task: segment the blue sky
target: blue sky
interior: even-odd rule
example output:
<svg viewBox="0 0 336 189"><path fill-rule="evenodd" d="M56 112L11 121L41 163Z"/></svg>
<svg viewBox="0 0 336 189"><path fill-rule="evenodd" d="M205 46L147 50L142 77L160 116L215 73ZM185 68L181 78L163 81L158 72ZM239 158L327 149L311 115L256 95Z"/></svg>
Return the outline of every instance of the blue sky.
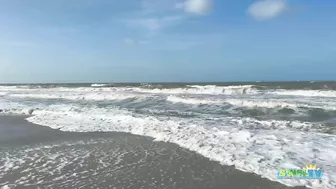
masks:
<svg viewBox="0 0 336 189"><path fill-rule="evenodd" d="M192 81L246 81L269 80L336 80L336 7L336 1L330 0L163 0L0 0L0 82L109 82Z"/></svg>

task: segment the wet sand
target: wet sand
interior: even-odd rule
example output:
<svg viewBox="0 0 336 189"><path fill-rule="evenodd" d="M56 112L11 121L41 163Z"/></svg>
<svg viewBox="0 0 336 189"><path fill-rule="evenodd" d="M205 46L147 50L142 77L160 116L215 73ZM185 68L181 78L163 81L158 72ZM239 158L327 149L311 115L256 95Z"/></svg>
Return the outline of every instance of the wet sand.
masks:
<svg viewBox="0 0 336 189"><path fill-rule="evenodd" d="M287 189L291 188L250 173L241 172L229 166L223 166L200 155L173 144L161 142L153 142L152 138L122 133L72 133L59 131L29 123L21 116L0 116L0 188L78 188L153 189L258 189ZM295 187L295 189L302 189L305 187Z"/></svg>

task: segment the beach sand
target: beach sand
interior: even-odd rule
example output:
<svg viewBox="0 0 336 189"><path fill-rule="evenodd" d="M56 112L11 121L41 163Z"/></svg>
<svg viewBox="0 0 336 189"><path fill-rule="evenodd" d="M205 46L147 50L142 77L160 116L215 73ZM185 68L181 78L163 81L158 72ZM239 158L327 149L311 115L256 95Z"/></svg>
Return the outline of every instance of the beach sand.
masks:
<svg viewBox="0 0 336 189"><path fill-rule="evenodd" d="M229 166L223 166L196 153L182 148L174 144L162 142L153 142L152 138L122 133L76 133L64 132L29 123L21 116L0 116L0 188L78 188L153 189L249 189L290 189L288 187L253 174L239 171ZM296 187L302 189L305 187Z"/></svg>

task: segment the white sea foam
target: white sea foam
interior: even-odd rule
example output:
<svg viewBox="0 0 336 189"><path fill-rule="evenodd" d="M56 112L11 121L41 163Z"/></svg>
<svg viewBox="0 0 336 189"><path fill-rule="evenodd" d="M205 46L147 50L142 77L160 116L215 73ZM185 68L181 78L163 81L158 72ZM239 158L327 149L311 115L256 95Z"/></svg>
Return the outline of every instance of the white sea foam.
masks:
<svg viewBox="0 0 336 189"><path fill-rule="evenodd" d="M288 108L286 107L293 108L297 108L298 106L298 104L294 104L282 101L274 100L251 100L233 99L228 99L224 101L232 105L238 106L251 107L256 107L275 108ZM304 106L306 105L302 105L300 106Z"/></svg>
<svg viewBox="0 0 336 189"><path fill-rule="evenodd" d="M149 89L128 87L96 88L62 88L40 89L26 89L12 90L13 88L9 90L0 91L0 96L8 96L20 98L60 99L79 100L123 100L133 98L144 98L157 93L164 95L168 95L167 100L173 103L198 104L220 104L227 103L234 106L249 107L257 107L274 108L279 107L283 108L287 107L292 108L300 107L315 108L336 109L335 102L325 99L319 99L317 98L331 97L332 92L328 93L305 93L300 94L308 99L298 98L301 96L296 96L299 92L278 91L267 93L274 95L274 98L269 100L261 98L262 94L253 94L260 96L256 99L254 95L249 98L219 98L193 97L187 95L218 94L228 94L230 95L236 92L236 94L242 94L243 89L247 89L256 92L251 86L238 86L224 87L225 90L220 87L212 86L207 86L204 88L194 86L194 88L155 89ZM276 95L284 96L289 95L294 96L289 98L275 99Z"/></svg>
<svg viewBox="0 0 336 189"><path fill-rule="evenodd" d="M144 93L169 94L198 94L221 95L248 95L265 94L270 95L293 96L316 97L336 97L336 91L326 90L286 90L282 89L274 90L262 90L262 91L255 89L253 85L231 86L219 86L211 85L203 86L193 85L183 88L155 88L131 87L119 87L99 88L109 84L92 84L93 87L65 88L67 87L47 88L18 88L14 86L0 86L0 94L6 94L9 92L29 93L33 92L42 93L75 92L95 92L99 91L104 92L118 92L122 91Z"/></svg>
<svg viewBox="0 0 336 189"><path fill-rule="evenodd" d="M233 165L237 168L244 171L253 172L271 180L276 180L276 174L278 170L289 165L297 167L302 167L314 161L318 166L324 170L324 176L321 184L314 186L316 188L320 188L333 189L336 184L336 165L332 164L336 159L336 147L334 144L336 141L336 136L332 135L297 131L288 128L285 122L279 122L271 121L268 126L273 126L277 123L279 127L283 127L288 129L277 129L276 127L271 130L252 130L244 127L249 124L262 125L267 125L269 121L264 122L237 118L236 121L232 119L224 123L218 122L221 125L214 127L209 127L208 123L201 120L173 119L159 119L149 116L143 117L138 115L134 115L127 111L114 109L112 110L98 109L84 110L81 112L46 111L36 112L36 116L28 118L28 121L38 124L65 131L77 131L81 132L100 131L110 131L127 132L135 134L154 137L155 140L172 142L178 144L183 147L197 152L213 160L215 160L227 165ZM278 181L291 186L298 185L303 185L310 186L314 184L310 181L282 180ZM305 127L310 123L305 123Z"/></svg>
<svg viewBox="0 0 336 189"><path fill-rule="evenodd" d="M213 85L201 86L193 85L195 86L190 86L187 88L176 88L166 89L168 88L158 89L160 88L153 89L133 88L132 90L139 92L149 93L170 94L200 94L221 95L221 94L228 95L232 95L253 94L257 94L255 93L259 92L250 85L238 86L217 86Z"/></svg>
<svg viewBox="0 0 336 189"><path fill-rule="evenodd" d="M197 97L186 96L187 94L183 96L177 96L173 94L168 93L169 96L166 97L167 101L174 103L195 104L193 105L206 104L210 105L213 104L221 104L225 103L230 104L234 106L244 107L248 107L253 108L253 107L276 108L296 108L300 107L313 108L321 108L331 110L336 110L336 102L325 99L301 99L299 98L295 99L291 98L279 99L272 99L268 100L257 98L237 99L239 98L215 98ZM77 91L55 91L51 90L45 91L33 91L30 93L25 92L17 93L12 94L7 92L0 93L4 96L9 96L19 98L26 98L49 99L57 99L80 100L94 100L98 101L107 100L116 100L137 99L150 97L151 94L145 94L137 92L133 92L129 90L101 90L95 91L84 89L80 91L77 88Z"/></svg>
<svg viewBox="0 0 336 189"><path fill-rule="evenodd" d="M167 101L174 103L179 103L197 105L214 105L212 104L220 105L226 103L238 107L244 107L253 108L257 107L268 108L291 108L295 109L299 108L322 108L328 110L336 110L336 103L332 101L332 102L325 100L323 102L317 101L317 99L312 100L286 99L273 99L269 100L261 99L248 99L226 98L219 99L213 98L203 98L205 97L198 98L196 97L178 96L171 95L167 97Z"/></svg>
<svg viewBox="0 0 336 189"><path fill-rule="evenodd" d="M252 85L237 85L225 86L209 85L189 85L187 86L192 88L207 89L213 89L217 88L228 89L242 89L251 88L254 86Z"/></svg>
<svg viewBox="0 0 336 189"><path fill-rule="evenodd" d="M13 180L9 182L0 184L6 184L10 188L16 188L21 186L22 187L36 187L36 184L49 184L51 187L43 186L47 188L52 188L56 186L60 186L70 180L73 180L72 176L77 176L71 173L75 170L69 169L63 169L67 166L75 164L85 165L87 160L91 154L93 150L100 150L99 163L95 169L90 170L90 175L93 176L98 173L101 174L105 174L105 168L115 165L116 159L118 158L122 158L123 154L122 153L128 152L129 149L125 148L121 149L117 147L113 150L105 153L101 148L101 145L109 142L109 139L97 139L93 140L88 140L73 142L62 142L51 145L40 145L18 148L14 151L3 151L0 155L0 180L4 175L8 176L14 172L18 172L14 176L10 176ZM98 148L89 150L83 147L90 145L95 145L99 144ZM86 169L82 170L76 170L75 172L80 175L87 171ZM49 176L52 176L52 182L50 182ZM116 173L113 169L112 173ZM123 166L119 166L120 169Z"/></svg>
<svg viewBox="0 0 336 189"><path fill-rule="evenodd" d="M271 94L282 95L297 96L314 97L336 97L336 91L324 90L276 90L278 91L270 92Z"/></svg>
<svg viewBox="0 0 336 189"><path fill-rule="evenodd" d="M220 103L220 101L213 100L209 99L207 99L201 98L203 99L196 98L180 97L171 95L167 97L167 101L169 101L173 103L177 103L192 104L197 104L195 105L204 104L213 104Z"/></svg>
<svg viewBox="0 0 336 189"><path fill-rule="evenodd" d="M97 93L89 92L84 93L60 93L56 94L52 93L38 94L39 93L31 94L14 94L8 95L12 97L23 98L29 98L48 99L58 99L79 100L94 100L98 101L107 100L121 100L141 98L144 97L143 95L126 93L113 93L95 92Z"/></svg>
<svg viewBox="0 0 336 189"><path fill-rule="evenodd" d="M18 114L28 114L30 108L29 107L29 106L16 102L12 102L7 100L1 99L0 100L0 107L1 111L0 113Z"/></svg>
<svg viewBox="0 0 336 189"><path fill-rule="evenodd" d="M107 84L92 84L91 87L103 87L109 85Z"/></svg>
<svg viewBox="0 0 336 189"><path fill-rule="evenodd" d="M220 104L227 103L235 106L246 107L264 107L268 108L285 107L297 107L297 105L296 104L292 104L281 101L272 100L244 99L235 99L231 98L219 99L197 98L193 97L194 98L186 97L173 96L169 96L168 95L167 100L174 103L195 104Z"/></svg>

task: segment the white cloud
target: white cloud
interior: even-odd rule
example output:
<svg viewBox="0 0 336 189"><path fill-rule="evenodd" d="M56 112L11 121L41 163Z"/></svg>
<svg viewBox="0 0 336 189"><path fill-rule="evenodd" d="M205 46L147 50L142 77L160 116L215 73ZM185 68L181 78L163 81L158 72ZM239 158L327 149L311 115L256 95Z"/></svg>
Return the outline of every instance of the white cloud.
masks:
<svg viewBox="0 0 336 189"><path fill-rule="evenodd" d="M189 13L200 14L204 14L209 13L212 9L212 4L213 4L212 0L186 0L183 5L181 4L177 4L177 8L181 8L183 7L185 11Z"/></svg>
<svg viewBox="0 0 336 189"><path fill-rule="evenodd" d="M254 3L248 8L248 12L254 19L261 20L265 20L274 18L282 13L286 8L286 4L285 0L262 0Z"/></svg>

